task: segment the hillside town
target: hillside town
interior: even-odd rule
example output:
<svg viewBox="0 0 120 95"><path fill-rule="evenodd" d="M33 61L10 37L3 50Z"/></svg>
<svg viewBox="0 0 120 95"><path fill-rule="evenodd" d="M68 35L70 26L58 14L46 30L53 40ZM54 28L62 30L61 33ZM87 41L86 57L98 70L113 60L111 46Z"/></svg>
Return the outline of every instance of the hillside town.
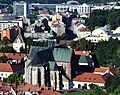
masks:
<svg viewBox="0 0 120 95"><path fill-rule="evenodd" d="M24 1L15 1L11 4L0 4L0 67L0 95L120 95L120 1L114 2L98 3L90 4L86 2L81 4L77 1L72 0L61 4L50 4L32 3L28 0Z"/></svg>

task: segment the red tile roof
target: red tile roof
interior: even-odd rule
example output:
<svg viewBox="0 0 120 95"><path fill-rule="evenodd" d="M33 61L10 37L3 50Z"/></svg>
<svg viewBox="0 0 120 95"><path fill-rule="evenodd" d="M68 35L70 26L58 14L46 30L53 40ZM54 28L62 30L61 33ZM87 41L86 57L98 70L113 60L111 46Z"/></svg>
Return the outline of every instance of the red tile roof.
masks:
<svg viewBox="0 0 120 95"><path fill-rule="evenodd" d="M17 91L24 91L29 92L40 91L42 93L39 95L62 95L62 94L56 91L51 90L51 88L49 91L47 87L41 87L43 86L40 87L36 85L26 84L22 85L20 85L17 89ZM43 90L40 88L45 88Z"/></svg>
<svg viewBox="0 0 120 95"><path fill-rule="evenodd" d="M79 30L83 32L86 31L90 31L90 29L86 28L80 28Z"/></svg>
<svg viewBox="0 0 120 95"><path fill-rule="evenodd" d="M21 64L18 64L14 65L7 63L0 63L0 72L16 72L21 70L25 67Z"/></svg>
<svg viewBox="0 0 120 95"><path fill-rule="evenodd" d="M109 67L104 67L100 68L96 68L95 67L94 72L105 73L108 69L109 71Z"/></svg>
<svg viewBox="0 0 120 95"><path fill-rule="evenodd" d="M114 68L110 68L110 70L114 75L117 71L117 68L113 67Z"/></svg>
<svg viewBox="0 0 120 95"><path fill-rule="evenodd" d="M29 92L27 91L31 92L40 90L40 88L35 85L27 84L23 85L20 85L17 89L17 91L26 91Z"/></svg>
<svg viewBox="0 0 120 95"><path fill-rule="evenodd" d="M110 75L110 73L107 73L102 76L105 81Z"/></svg>
<svg viewBox="0 0 120 95"><path fill-rule="evenodd" d="M80 75L79 75L73 79L74 81L85 82L99 83L105 83L105 81L100 74L88 73L84 73Z"/></svg>
<svg viewBox="0 0 120 95"><path fill-rule="evenodd" d="M28 56L28 54L19 53L21 54L15 53L0 53L0 57L4 55L5 55L9 58L12 58L14 60L18 60L22 59L26 56Z"/></svg>
<svg viewBox="0 0 120 95"><path fill-rule="evenodd" d="M43 92L39 95L62 95L62 94L56 91L48 90L44 90L40 92Z"/></svg>
<svg viewBox="0 0 120 95"><path fill-rule="evenodd" d="M75 53L75 55L82 55L89 56L90 54L90 52L88 51L74 51Z"/></svg>

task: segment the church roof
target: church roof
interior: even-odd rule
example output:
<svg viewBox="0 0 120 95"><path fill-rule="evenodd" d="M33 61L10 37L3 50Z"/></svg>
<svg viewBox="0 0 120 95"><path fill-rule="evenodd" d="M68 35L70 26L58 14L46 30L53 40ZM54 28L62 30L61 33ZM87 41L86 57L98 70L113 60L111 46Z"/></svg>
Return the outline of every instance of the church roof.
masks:
<svg viewBox="0 0 120 95"><path fill-rule="evenodd" d="M49 47L45 47L35 46L31 46L29 54L28 59L32 60L35 55L38 51L41 51L47 49Z"/></svg>
<svg viewBox="0 0 120 95"><path fill-rule="evenodd" d="M38 51L34 56L31 62L33 66L42 66L46 65L49 61L54 61L54 58L51 50L50 49L46 49L44 50Z"/></svg>
<svg viewBox="0 0 120 95"><path fill-rule="evenodd" d="M53 53L55 61L62 62L71 62L72 53L72 49L64 48L54 48Z"/></svg>
<svg viewBox="0 0 120 95"><path fill-rule="evenodd" d="M88 63L88 64L93 62L91 58L88 56L81 55L79 59L79 63Z"/></svg>
<svg viewBox="0 0 120 95"><path fill-rule="evenodd" d="M19 33L14 42L15 43L17 43L17 39L20 39L21 43L25 43L24 42L22 35Z"/></svg>
<svg viewBox="0 0 120 95"><path fill-rule="evenodd" d="M30 52L29 57L28 57L31 61L30 65L32 66L36 66L41 67L42 66L49 65L50 70L57 70L57 66L56 62L69 62L70 64L72 55L72 50L67 48L56 48L56 47L52 49L53 48L44 47L40 47L32 46L30 50Z"/></svg>

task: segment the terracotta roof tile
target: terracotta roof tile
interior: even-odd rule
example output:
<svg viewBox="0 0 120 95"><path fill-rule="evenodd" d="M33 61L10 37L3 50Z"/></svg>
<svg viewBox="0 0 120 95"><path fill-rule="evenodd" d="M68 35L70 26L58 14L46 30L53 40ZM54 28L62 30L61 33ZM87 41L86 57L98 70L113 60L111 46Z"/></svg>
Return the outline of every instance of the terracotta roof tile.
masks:
<svg viewBox="0 0 120 95"><path fill-rule="evenodd" d="M25 67L21 64L17 65L19 64L15 65L14 65L7 63L0 63L0 72L16 72L21 70Z"/></svg>
<svg viewBox="0 0 120 95"><path fill-rule="evenodd" d="M90 52L88 51L74 51L75 53L75 55L82 55L89 56L90 54Z"/></svg>
<svg viewBox="0 0 120 95"><path fill-rule="evenodd" d="M48 90L44 90L40 92L43 92L39 95L62 95L62 94L56 91Z"/></svg>
<svg viewBox="0 0 120 95"><path fill-rule="evenodd" d="M105 81L110 75L110 73L107 73L102 76Z"/></svg>
<svg viewBox="0 0 120 95"><path fill-rule="evenodd" d="M26 91L29 92L27 91L31 92L36 91L41 89L35 85L27 84L24 85L20 85L17 89L17 91Z"/></svg>
<svg viewBox="0 0 120 95"><path fill-rule="evenodd" d="M80 28L79 30L83 32L84 31L90 31L90 29L86 28Z"/></svg>
<svg viewBox="0 0 120 95"><path fill-rule="evenodd" d="M117 71L117 68L113 67L114 68L110 68L110 70L114 75Z"/></svg>
<svg viewBox="0 0 120 95"><path fill-rule="evenodd" d="M104 73L108 70L110 69L107 67L103 67L101 68L96 68L95 67L94 72L96 72Z"/></svg>
<svg viewBox="0 0 120 95"><path fill-rule="evenodd" d="M85 82L99 83L105 83L105 81L100 74L88 73L84 73L80 75L79 75L73 79L74 81Z"/></svg>
<svg viewBox="0 0 120 95"><path fill-rule="evenodd" d="M21 54L15 53L3 53L5 54L1 53L0 52L0 57L4 55L5 55L9 58L12 58L14 60L18 60L22 59L26 56L28 56L28 54L19 53Z"/></svg>

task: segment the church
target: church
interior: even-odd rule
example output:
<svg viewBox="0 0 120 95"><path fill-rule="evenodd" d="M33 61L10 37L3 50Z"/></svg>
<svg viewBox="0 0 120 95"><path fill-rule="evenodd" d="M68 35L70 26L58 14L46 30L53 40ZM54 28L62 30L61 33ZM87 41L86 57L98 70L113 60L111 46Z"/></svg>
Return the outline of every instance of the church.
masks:
<svg viewBox="0 0 120 95"><path fill-rule="evenodd" d="M30 50L29 55L25 64L25 82L28 84L30 84L42 86L52 87L56 90L68 89L73 88L73 83L72 79L77 75L80 70L79 65L79 61L78 54L76 57L74 50L71 49L65 46L59 45L60 46L50 47L44 47L32 46ZM86 59L82 57L84 60Z"/></svg>
<svg viewBox="0 0 120 95"><path fill-rule="evenodd" d="M44 86L53 87L55 90L68 89L72 88L72 78L71 73L72 75L71 66L71 59L73 54L73 50L68 48L62 48L56 47L52 48L42 47L32 46L30 50L30 52L27 60L25 64L25 81L26 83L35 85L38 84L40 86Z"/></svg>

